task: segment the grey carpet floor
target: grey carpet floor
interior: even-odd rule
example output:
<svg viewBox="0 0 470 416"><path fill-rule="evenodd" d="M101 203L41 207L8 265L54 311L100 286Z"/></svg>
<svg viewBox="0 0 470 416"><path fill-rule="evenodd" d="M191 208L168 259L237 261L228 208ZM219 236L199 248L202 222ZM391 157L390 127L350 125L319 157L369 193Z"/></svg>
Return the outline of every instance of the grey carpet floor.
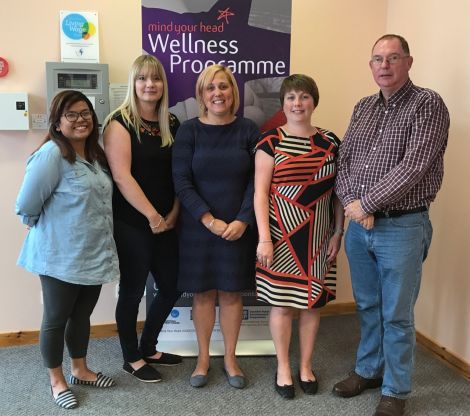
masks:
<svg viewBox="0 0 470 416"><path fill-rule="evenodd" d="M139 382L121 370L122 362L118 340L113 338L91 340L88 357L90 367L113 377L117 383L116 387L109 389L96 389L84 386L74 386L73 390L81 404L78 409L64 410L57 407L51 400L46 372L42 365L38 345L0 349L0 416L81 415L155 415L170 416L223 415L256 416L336 415L359 416L373 415L380 396L380 390L370 390L355 398L344 399L333 396L331 392L332 386L346 375L353 367L355 352L358 340L358 323L355 315L322 318L313 365L321 386L317 395L308 397L296 386L296 399L289 401L283 400L274 392L275 357L240 357L240 364L248 378L249 384L245 390L232 389L227 383L222 371L223 359L217 356L212 362L208 386L200 389L192 388L187 381L195 363L195 358L186 358L183 364L175 367L160 367L164 382L148 384ZM470 415L470 382L423 349L418 346L415 366L413 394L407 403L406 415ZM292 345L292 365L295 370L298 357L298 345L294 338ZM68 369L69 361L65 358L63 368Z"/></svg>

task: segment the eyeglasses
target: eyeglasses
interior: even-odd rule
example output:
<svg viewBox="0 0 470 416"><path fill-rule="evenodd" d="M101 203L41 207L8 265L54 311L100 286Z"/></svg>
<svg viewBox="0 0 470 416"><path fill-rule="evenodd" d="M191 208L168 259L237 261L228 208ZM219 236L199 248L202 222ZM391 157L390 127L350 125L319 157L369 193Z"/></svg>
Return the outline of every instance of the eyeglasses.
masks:
<svg viewBox="0 0 470 416"><path fill-rule="evenodd" d="M84 110L80 112L80 113L72 111L67 112L62 115L70 122L75 122L79 119L80 115L84 120L91 120L93 115L91 111L89 110Z"/></svg>
<svg viewBox="0 0 470 416"><path fill-rule="evenodd" d="M380 56L380 55L373 55L370 61L374 66L381 66L385 60L389 65L393 65L397 64L401 59L403 59L410 56L406 55L402 56L398 54L394 54L387 57Z"/></svg>

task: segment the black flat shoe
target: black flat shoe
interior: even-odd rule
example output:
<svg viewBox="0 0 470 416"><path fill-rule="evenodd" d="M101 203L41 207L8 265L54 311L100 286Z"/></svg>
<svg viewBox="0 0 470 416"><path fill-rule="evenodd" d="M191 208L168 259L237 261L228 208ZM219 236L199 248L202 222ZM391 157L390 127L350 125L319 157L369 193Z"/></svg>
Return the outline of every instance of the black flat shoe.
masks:
<svg viewBox="0 0 470 416"><path fill-rule="evenodd" d="M146 364L138 369L139 370L134 370L131 365L126 361L123 366L123 370L128 373L132 375L139 380L143 382L149 383L160 382L162 378L160 373L148 364Z"/></svg>
<svg viewBox="0 0 470 416"><path fill-rule="evenodd" d="M298 378L300 386L304 393L308 395L313 395L317 393L318 389L318 381L315 375L315 380L311 380L305 381L301 380L300 371L299 374ZM313 369L312 372L313 374Z"/></svg>
<svg viewBox="0 0 470 416"><path fill-rule="evenodd" d="M160 358L144 357L144 361L148 364L167 366L173 366L182 363L182 357L179 355L162 352Z"/></svg>
<svg viewBox="0 0 470 416"><path fill-rule="evenodd" d="M276 391L282 398L287 399L293 399L295 396L295 391L294 386L293 384L289 385L285 385L281 386L277 384L277 372L275 375L275 389Z"/></svg>

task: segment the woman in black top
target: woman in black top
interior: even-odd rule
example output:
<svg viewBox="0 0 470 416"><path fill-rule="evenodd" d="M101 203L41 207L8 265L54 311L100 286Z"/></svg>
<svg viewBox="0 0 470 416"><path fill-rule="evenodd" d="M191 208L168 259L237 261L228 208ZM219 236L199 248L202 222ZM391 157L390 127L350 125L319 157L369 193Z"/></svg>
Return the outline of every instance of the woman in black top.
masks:
<svg viewBox="0 0 470 416"><path fill-rule="evenodd" d="M127 95L122 105L105 119L104 142L105 153L112 172L114 183L113 207L115 234L121 274L119 294L116 310L116 319L124 361L124 370L144 382L156 382L161 380L161 376L150 364L176 365L181 362L181 356L156 351L156 345L159 332L180 294L177 290L178 243L174 227L179 211L179 203L175 197L172 179L171 156L173 139L179 126L177 118L168 112L168 91L165 73L162 64L151 55L142 55L135 60L130 70ZM136 326L139 305L144 292L148 273L151 272L158 288L158 292L149 309L139 344L137 339Z"/></svg>

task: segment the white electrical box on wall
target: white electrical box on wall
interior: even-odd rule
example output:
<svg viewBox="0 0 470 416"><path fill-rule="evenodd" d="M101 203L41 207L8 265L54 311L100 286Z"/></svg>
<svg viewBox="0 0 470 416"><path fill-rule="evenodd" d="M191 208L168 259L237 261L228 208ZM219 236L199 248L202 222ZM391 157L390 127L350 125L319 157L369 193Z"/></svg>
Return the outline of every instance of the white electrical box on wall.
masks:
<svg viewBox="0 0 470 416"><path fill-rule="evenodd" d="M28 93L0 92L0 130L29 130L30 126L29 121Z"/></svg>

